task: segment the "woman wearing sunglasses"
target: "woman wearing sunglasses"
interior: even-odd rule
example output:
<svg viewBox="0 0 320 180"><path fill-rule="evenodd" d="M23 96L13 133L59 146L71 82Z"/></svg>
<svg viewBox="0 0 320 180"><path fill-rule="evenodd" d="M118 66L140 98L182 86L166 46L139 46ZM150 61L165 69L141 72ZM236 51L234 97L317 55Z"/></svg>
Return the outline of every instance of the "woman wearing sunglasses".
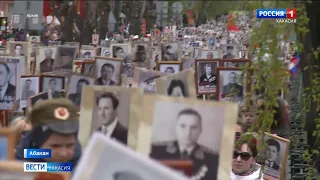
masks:
<svg viewBox="0 0 320 180"><path fill-rule="evenodd" d="M244 135L246 136L242 138L236 143L236 147L233 153L232 169L231 176L231 180L263 180L262 173L260 178L260 171L261 167L260 165L256 163L257 150L256 143L257 142L255 138L251 135Z"/></svg>

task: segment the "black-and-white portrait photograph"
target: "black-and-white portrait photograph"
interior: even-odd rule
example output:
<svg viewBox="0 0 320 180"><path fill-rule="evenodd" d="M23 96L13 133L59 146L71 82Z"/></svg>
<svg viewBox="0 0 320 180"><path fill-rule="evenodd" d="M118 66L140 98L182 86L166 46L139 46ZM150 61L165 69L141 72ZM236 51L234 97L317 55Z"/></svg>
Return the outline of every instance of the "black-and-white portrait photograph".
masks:
<svg viewBox="0 0 320 180"><path fill-rule="evenodd" d="M55 61L57 57L57 47L42 47L40 48L39 49L39 55L37 58L37 67L39 68L38 72L43 73L52 72L54 67Z"/></svg>
<svg viewBox="0 0 320 180"><path fill-rule="evenodd" d="M162 63L158 63L157 67L158 66L157 70L158 69L161 72L172 74L174 74L180 72L181 68L181 63L177 64L172 64L174 63L170 64Z"/></svg>
<svg viewBox="0 0 320 180"><path fill-rule="evenodd" d="M194 164L193 177L199 177L196 179L207 180L216 179L218 170L220 146L223 130L223 128L218 128L223 126L224 113L221 113L224 108L211 108L213 107L200 104L185 104L182 102L172 102L159 100L155 102L152 123L152 144L150 156L155 159L160 160L192 160ZM212 117L215 117L215 121L212 121Z"/></svg>
<svg viewBox="0 0 320 180"><path fill-rule="evenodd" d="M219 83L219 92L216 94L220 94L219 95L217 99L220 100L231 101L241 103L239 104L244 105L245 96L244 96L246 91L245 80L243 71L240 69L224 68L222 69L218 68L217 73L218 73Z"/></svg>
<svg viewBox="0 0 320 180"><path fill-rule="evenodd" d="M109 47L102 47L101 50L101 56L104 57L110 57L111 55L111 51Z"/></svg>
<svg viewBox="0 0 320 180"><path fill-rule="evenodd" d="M225 60L227 61L222 60L223 66L226 67L239 67L237 68L245 67L247 63L248 65L250 62L250 60L242 60L234 59L232 60Z"/></svg>
<svg viewBox="0 0 320 180"><path fill-rule="evenodd" d="M154 50L152 53L152 60L150 64L150 69L155 70L156 70L157 63L160 61L161 56L161 52L157 51L155 52Z"/></svg>
<svg viewBox="0 0 320 180"><path fill-rule="evenodd" d="M231 44L223 44L225 45L221 45L222 53L222 58L237 59L239 58L239 50L237 45Z"/></svg>
<svg viewBox="0 0 320 180"><path fill-rule="evenodd" d="M221 58L221 54L220 50L201 50L200 55L201 53L200 58L203 59L214 59Z"/></svg>
<svg viewBox="0 0 320 180"><path fill-rule="evenodd" d="M111 47L112 53L112 57L115 58L123 59L130 54L130 45L128 44L113 44Z"/></svg>
<svg viewBox="0 0 320 180"><path fill-rule="evenodd" d="M48 100L49 99L49 95L48 92L42 92L40 93L35 95L31 97L30 96L29 103L28 107L30 108L36 104L36 103L44 100Z"/></svg>
<svg viewBox="0 0 320 180"><path fill-rule="evenodd" d="M135 68L134 73L133 80L138 86L140 88L144 89L144 92L147 93L153 93L156 91L156 87L155 80L160 77L167 75L167 74L162 72L150 70L147 70L139 68Z"/></svg>
<svg viewBox="0 0 320 180"><path fill-rule="evenodd" d="M105 85L114 86L119 85L120 81L121 70L122 60L111 59L107 59L97 58L95 62L95 77L97 78L95 82L95 85Z"/></svg>
<svg viewBox="0 0 320 180"><path fill-rule="evenodd" d="M32 44L36 43L40 43L40 36L28 36L28 41L32 43Z"/></svg>
<svg viewBox="0 0 320 180"><path fill-rule="evenodd" d="M128 127L130 112L130 92L109 92L97 91L94 95L94 106L92 112L92 119L93 119L91 127L91 132L102 132L105 136L114 138L123 143L123 144L127 144L128 131Z"/></svg>
<svg viewBox="0 0 320 180"><path fill-rule="evenodd" d="M10 41L10 55L13 56L27 56L28 52L28 50L30 43L28 42L18 42L20 41L14 42Z"/></svg>
<svg viewBox="0 0 320 180"><path fill-rule="evenodd" d="M63 46L65 47L59 47L57 53L57 57L54 64L54 70L67 70L72 71L73 63L73 61L76 59L77 49L76 47Z"/></svg>
<svg viewBox="0 0 320 180"><path fill-rule="evenodd" d="M46 92L50 91L52 96L52 98L56 98L61 97L61 92L64 88L64 84L65 82L64 77L52 76L43 76L45 77L41 77L41 92Z"/></svg>
<svg viewBox="0 0 320 180"><path fill-rule="evenodd" d="M67 89L67 98L71 100L79 109L81 104L82 88L85 86L95 85L94 84L95 79L93 78L77 74L72 74L70 78L68 78L68 84L69 82Z"/></svg>
<svg viewBox="0 0 320 180"><path fill-rule="evenodd" d="M182 70L185 70L190 68L194 69L194 65L195 61L194 58L190 57L183 57L182 60Z"/></svg>
<svg viewBox="0 0 320 180"><path fill-rule="evenodd" d="M80 58L86 58L86 59L90 58L94 58L96 55L96 50L94 49L81 49L80 52Z"/></svg>
<svg viewBox="0 0 320 180"><path fill-rule="evenodd" d="M9 110L12 108L14 101L15 103L17 92L17 83L20 83L20 77L17 76L17 68L18 64L16 63L7 63L1 62L0 65L0 109L3 110Z"/></svg>
<svg viewBox="0 0 320 180"><path fill-rule="evenodd" d="M95 133L91 138L87 146L75 172L73 176L76 179L80 179L84 177L91 179L123 180L182 180L188 180L188 178L158 163L157 163L145 156L140 155L133 150L125 147L117 142L100 134L101 133ZM98 153L97 154L96 150L98 149L102 149L104 150ZM94 153L96 158L89 157ZM88 171L91 172L88 176ZM88 166L89 163L92 166Z"/></svg>
<svg viewBox="0 0 320 180"><path fill-rule="evenodd" d="M281 179L281 177L283 177L284 170L286 167L287 158L289 147L289 140L273 135L266 133L265 140L267 146L265 150L265 159L264 176L272 178Z"/></svg>
<svg viewBox="0 0 320 180"><path fill-rule="evenodd" d="M60 46L61 45L61 41L49 41L48 44L48 46Z"/></svg>
<svg viewBox="0 0 320 180"><path fill-rule="evenodd" d="M35 77L29 76L31 77L21 77L21 78L20 82L22 86L21 85L20 104L20 108L22 108L27 107L29 98L39 93L40 91L40 79L39 77Z"/></svg>
<svg viewBox="0 0 320 180"><path fill-rule="evenodd" d="M110 47L111 43L109 40L100 40L100 43L101 47Z"/></svg>
<svg viewBox="0 0 320 180"><path fill-rule="evenodd" d="M201 54L201 49L199 48L193 48L193 53L192 54L194 59L196 59L200 58Z"/></svg>
<svg viewBox="0 0 320 180"><path fill-rule="evenodd" d="M88 76L92 76L93 78L94 74L94 63L93 61L91 62L83 62L82 67L82 74Z"/></svg>
<svg viewBox="0 0 320 180"><path fill-rule="evenodd" d="M197 90L198 94L201 93L214 93L216 92L216 88L217 82L216 84L217 79L216 74L216 69L219 65L219 61L197 61L196 59L196 69L197 79L196 77L197 85Z"/></svg>
<svg viewBox="0 0 320 180"><path fill-rule="evenodd" d="M180 59L180 54L179 50L180 52L180 47L179 43L162 43L161 45L160 43L161 53L161 61L179 61Z"/></svg>
<svg viewBox="0 0 320 180"><path fill-rule="evenodd" d="M133 62L146 62L148 58L148 52L149 54L148 45L147 43L134 43L132 47L134 58Z"/></svg>

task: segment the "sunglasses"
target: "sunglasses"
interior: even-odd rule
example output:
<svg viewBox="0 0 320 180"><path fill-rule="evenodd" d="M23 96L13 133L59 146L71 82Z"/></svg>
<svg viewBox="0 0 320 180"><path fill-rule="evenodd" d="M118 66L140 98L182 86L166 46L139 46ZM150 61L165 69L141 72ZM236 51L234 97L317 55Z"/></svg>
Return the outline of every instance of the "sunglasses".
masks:
<svg viewBox="0 0 320 180"><path fill-rule="evenodd" d="M235 159L239 157L239 155L241 159L245 161L249 160L251 156L251 154L247 152L240 152L234 151L233 154L233 159Z"/></svg>

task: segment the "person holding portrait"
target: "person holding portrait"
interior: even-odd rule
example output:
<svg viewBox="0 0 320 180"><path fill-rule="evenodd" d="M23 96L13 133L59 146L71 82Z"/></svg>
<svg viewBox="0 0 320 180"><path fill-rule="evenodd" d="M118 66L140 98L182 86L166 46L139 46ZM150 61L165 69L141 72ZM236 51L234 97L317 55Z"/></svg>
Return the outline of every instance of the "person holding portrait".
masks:
<svg viewBox="0 0 320 180"><path fill-rule="evenodd" d="M109 63L106 63L101 67L100 72L100 77L96 79L95 84L98 85L107 85L111 86L113 85L117 85L115 81L112 80L112 77L115 71L115 69L114 65L113 65Z"/></svg>
<svg viewBox="0 0 320 180"><path fill-rule="evenodd" d="M202 117L199 112L193 109L183 109L178 113L177 118L175 124L175 133L177 138L174 141L160 142L153 143L151 149L150 157L159 160L192 160L194 164L192 173L194 177L197 177L202 180L211 180L217 178L217 170L219 162L219 154L208 148L198 143L199 136L201 135L203 129L202 122Z"/></svg>
<svg viewBox="0 0 320 180"><path fill-rule="evenodd" d="M109 137L114 138L120 142L124 144L127 144L128 129L123 126L119 121L117 111L118 106L119 108L119 103L120 103L118 99L114 94L110 93L104 93L96 98L95 103L96 103L96 107L95 111L98 117L97 116L98 123L101 125L95 130L99 132L100 132L106 136Z"/></svg>
<svg viewBox="0 0 320 180"><path fill-rule="evenodd" d="M15 95L16 87L10 83L10 81L11 75L10 77L11 72L9 67L8 65L4 63L0 63L0 103L13 103L11 102L15 101Z"/></svg>

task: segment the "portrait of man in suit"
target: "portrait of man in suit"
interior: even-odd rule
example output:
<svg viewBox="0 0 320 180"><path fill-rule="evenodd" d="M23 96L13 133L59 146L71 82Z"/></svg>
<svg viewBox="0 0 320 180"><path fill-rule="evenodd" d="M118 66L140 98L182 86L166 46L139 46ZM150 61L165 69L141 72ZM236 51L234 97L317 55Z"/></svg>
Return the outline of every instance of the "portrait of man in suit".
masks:
<svg viewBox="0 0 320 180"><path fill-rule="evenodd" d="M265 164L266 166L271 168L275 170L279 170L280 168L280 166L276 163L276 159L278 158L280 150L280 143L276 140L271 138L267 140L267 146L265 158Z"/></svg>
<svg viewBox="0 0 320 180"><path fill-rule="evenodd" d="M235 54L234 56L233 51L234 47L232 46L227 46L226 49L227 53L222 57L225 58L233 58L231 59L235 58Z"/></svg>
<svg viewBox="0 0 320 180"><path fill-rule="evenodd" d="M22 91L21 100L28 100L28 98L34 95L35 95L35 91L31 89L32 81L31 79L27 79L24 84Z"/></svg>
<svg viewBox="0 0 320 180"><path fill-rule="evenodd" d="M57 87L57 79L53 78L51 78L48 83L48 91L51 91L52 98L57 98L61 97L59 90L58 92L56 85Z"/></svg>
<svg viewBox="0 0 320 180"><path fill-rule="evenodd" d="M76 92L68 95L68 99L70 99L76 106L80 106L81 102L82 88L84 86L90 85L90 82L86 79L82 78L80 79L79 79L76 85Z"/></svg>
<svg viewBox="0 0 320 180"><path fill-rule="evenodd" d="M242 97L243 95L243 86L239 85L238 82L240 78L239 77L235 72L230 72L228 76L228 80L229 80L228 84L224 85L223 88L223 94L225 95L229 94L233 94L238 97Z"/></svg>
<svg viewBox="0 0 320 180"><path fill-rule="evenodd" d="M52 58L53 52L53 50L51 49L45 49L45 58L40 64L40 72L42 73L47 72L51 72L53 71L54 59Z"/></svg>
<svg viewBox="0 0 320 180"><path fill-rule="evenodd" d="M117 97L114 94L110 93L105 93L96 98L96 111L93 113L97 113L98 117L97 119L100 125L97 129L98 132L100 132L109 137L114 138L120 142L127 144L128 129L123 126L119 121L117 113L117 109L119 105L119 101Z"/></svg>
<svg viewBox="0 0 320 180"><path fill-rule="evenodd" d="M198 141L203 129L202 122L202 117L199 112L193 109L182 109L178 114L176 118L175 127L176 140L167 142L161 142L153 143L151 148L151 152L150 156L155 159L160 160L192 160L194 164L193 169L193 175L198 177L202 180L209 180L216 179L217 174L217 170L219 158L219 154L214 152L209 148L199 144Z"/></svg>
<svg viewBox="0 0 320 180"><path fill-rule="evenodd" d="M205 64L204 68L205 70L205 74L201 75L199 81L199 85L202 86L208 86L206 85L215 86L216 84L216 76L213 72L213 70L211 64Z"/></svg>
<svg viewBox="0 0 320 180"><path fill-rule="evenodd" d="M10 72L11 74L10 69L8 65L4 63L0 63L0 104L11 103L13 103L15 100L15 95L16 87L10 83L10 77L11 79Z"/></svg>
<svg viewBox="0 0 320 180"><path fill-rule="evenodd" d="M71 70L73 66L74 54L74 49L66 48L60 48L59 50L61 61L61 65L56 65L57 68L66 69L67 69Z"/></svg>
<svg viewBox="0 0 320 180"><path fill-rule="evenodd" d="M115 69L114 65L113 65L109 63L106 63L101 67L100 72L100 76L97 80L96 78L95 84L98 85L107 85L111 86L113 85L117 85L115 81L111 79L113 78L112 77L115 71Z"/></svg>
<svg viewBox="0 0 320 180"><path fill-rule="evenodd" d="M14 56L24 56L23 52L22 54L23 46L20 44L16 44L14 47Z"/></svg>

